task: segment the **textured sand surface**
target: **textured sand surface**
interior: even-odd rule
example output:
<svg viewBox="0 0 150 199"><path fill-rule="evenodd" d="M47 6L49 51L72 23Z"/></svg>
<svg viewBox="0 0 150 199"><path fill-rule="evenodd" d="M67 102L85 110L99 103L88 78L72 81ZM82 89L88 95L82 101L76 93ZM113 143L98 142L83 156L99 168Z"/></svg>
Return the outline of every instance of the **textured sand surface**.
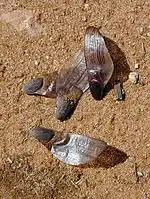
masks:
<svg viewBox="0 0 150 199"><path fill-rule="evenodd" d="M150 198L150 181L149 177L150 167L150 113L149 98L150 85L149 81L150 73L150 62L149 58L150 52L150 24L148 23L150 10L149 9L150 4L148 0L141 1L121 0L104 1L96 0L83 1L65 0L54 1L46 0L33 0L29 1L21 0L0 0L0 95L0 198L5 199L28 199L33 198L42 199L47 199L51 198L58 199L142 199L146 199ZM126 101L118 102L114 100L114 92L112 89L101 102L95 101L89 92L85 93L81 99L71 119L65 122L60 122L55 119L55 100L25 95L22 91L23 84L33 77L57 70L65 66L78 50L82 47L85 29L90 25L97 27L106 38L107 36L108 47L115 64L118 69L115 73L123 80L123 86L126 93ZM96 168L79 168L66 165L55 159L47 149L35 140L30 138L28 134L29 129L40 126L61 131L71 132L88 135L95 138L99 138L127 154L128 157L126 161L108 169L102 167ZM24 10L33 13L35 19L37 24L34 28L41 27L33 37L27 29L18 29L13 27L9 21L2 20L2 15L15 10ZM129 71L138 71L142 83L132 84L128 79ZM135 174L136 170L142 172L142 177L137 178ZM139 69L135 69L135 63L139 63ZM34 27L30 23L29 28Z"/></svg>

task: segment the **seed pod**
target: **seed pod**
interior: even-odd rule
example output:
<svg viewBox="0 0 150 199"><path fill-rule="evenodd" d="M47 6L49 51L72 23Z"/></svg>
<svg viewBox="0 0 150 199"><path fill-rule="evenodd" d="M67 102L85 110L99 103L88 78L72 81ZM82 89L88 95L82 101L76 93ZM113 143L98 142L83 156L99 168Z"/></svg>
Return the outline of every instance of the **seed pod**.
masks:
<svg viewBox="0 0 150 199"><path fill-rule="evenodd" d="M61 161L62 161L67 164L74 165L78 165L90 163L92 161L96 160L101 153L106 149L107 145L106 143L100 140L92 138L87 136L79 135L71 133L63 133L57 132L53 130L42 128L35 128L30 131L30 135L34 137L44 144L52 153L55 157Z"/></svg>
<svg viewBox="0 0 150 199"><path fill-rule="evenodd" d="M97 100L102 99L103 93L105 87L112 75L114 68L114 66L111 58L105 43L104 39L97 28L92 27L88 27L86 30L85 36L84 49L86 64L88 77L91 94L92 94L93 98Z"/></svg>
<svg viewBox="0 0 150 199"><path fill-rule="evenodd" d="M78 102L82 95L89 87L88 79L87 74L85 62L84 54L83 50L80 50L75 56L72 62L69 66L72 66L67 69L62 69L57 80L56 87L56 91L58 95L56 101L56 118L62 121L63 121L69 117L77 106Z"/></svg>
<svg viewBox="0 0 150 199"><path fill-rule="evenodd" d="M56 93L56 82L58 75L58 73L56 72L54 72L50 74L45 76L46 77L35 78L26 83L23 89L24 92L29 95L38 95L52 98L56 98L57 94Z"/></svg>

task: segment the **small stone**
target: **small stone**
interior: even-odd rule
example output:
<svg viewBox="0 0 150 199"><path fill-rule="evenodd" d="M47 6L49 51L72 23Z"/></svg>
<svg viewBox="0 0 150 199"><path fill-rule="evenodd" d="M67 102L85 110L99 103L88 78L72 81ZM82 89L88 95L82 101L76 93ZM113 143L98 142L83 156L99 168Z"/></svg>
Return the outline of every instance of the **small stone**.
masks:
<svg viewBox="0 0 150 199"><path fill-rule="evenodd" d="M49 58L48 54L46 57L47 61Z"/></svg>
<svg viewBox="0 0 150 199"><path fill-rule="evenodd" d="M89 8L89 4L85 3L84 6L85 9L88 9Z"/></svg>
<svg viewBox="0 0 150 199"><path fill-rule="evenodd" d="M139 64L137 62L135 65L135 69L138 69L139 68Z"/></svg>
<svg viewBox="0 0 150 199"><path fill-rule="evenodd" d="M139 29L140 34L142 34L144 30L143 26L142 28L141 26Z"/></svg>
<svg viewBox="0 0 150 199"><path fill-rule="evenodd" d="M39 65L40 62L37 60L35 60L35 64L36 66Z"/></svg>
<svg viewBox="0 0 150 199"><path fill-rule="evenodd" d="M82 18L82 21L86 22L87 20L87 19L84 15Z"/></svg>
<svg viewBox="0 0 150 199"><path fill-rule="evenodd" d="M121 83L119 81L115 83L117 84L114 85L115 95L115 100L121 101L125 99L125 92L123 88Z"/></svg>
<svg viewBox="0 0 150 199"><path fill-rule="evenodd" d="M8 157L7 159L10 164L12 164L14 162Z"/></svg>
<svg viewBox="0 0 150 199"><path fill-rule="evenodd" d="M131 51L131 54L132 56L135 55L135 51Z"/></svg>
<svg viewBox="0 0 150 199"><path fill-rule="evenodd" d="M138 83L139 78L139 74L136 72L130 72L129 76L129 80L133 83L135 84Z"/></svg>
<svg viewBox="0 0 150 199"><path fill-rule="evenodd" d="M4 73L6 68L7 67L3 66L0 62L0 72Z"/></svg>
<svg viewBox="0 0 150 199"><path fill-rule="evenodd" d="M146 178L150 178L150 171L146 172L145 176Z"/></svg>
<svg viewBox="0 0 150 199"><path fill-rule="evenodd" d="M144 176L143 172L138 171L137 174L138 177L143 177Z"/></svg>
<svg viewBox="0 0 150 199"><path fill-rule="evenodd" d="M147 36L150 37L150 32L149 33L148 31Z"/></svg>

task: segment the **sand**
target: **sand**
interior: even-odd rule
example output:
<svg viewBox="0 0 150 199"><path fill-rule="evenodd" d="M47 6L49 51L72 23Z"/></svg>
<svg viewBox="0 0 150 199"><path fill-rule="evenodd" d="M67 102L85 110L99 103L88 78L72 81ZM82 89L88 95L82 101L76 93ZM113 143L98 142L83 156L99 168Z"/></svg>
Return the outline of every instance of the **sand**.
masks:
<svg viewBox="0 0 150 199"><path fill-rule="evenodd" d="M150 72L149 68L150 64L149 56L150 52L150 24L148 23L149 7L150 5L148 0L143 1L121 0L103 1L93 0L89 1L41 0L37 1L13 0L6 1L0 0L0 94L0 198L5 199L28 199L32 198L43 199L123 199L146 199L150 198L150 133L149 135L150 124L149 91L150 87L149 80ZM40 97L28 96L22 92L23 86L29 79L64 68L74 55L83 45L84 33L89 24L99 28L100 32L105 36L108 47L116 68L115 73L123 82L123 86L125 90L126 96L125 100L120 102L114 100L114 91L110 90L102 101L97 101L92 98L90 92L86 92L82 97L74 113L71 118L63 123L55 119L55 100ZM87 135L95 138L99 138L106 142L111 146L115 147L125 153L128 157L125 161L117 164L109 168L99 167L89 167L83 168L66 165L55 159L50 152L42 145L28 135L29 129L40 126L57 130ZM25 26L18 28L10 23L10 21L2 20L2 15L17 10L24 10L34 14L31 23L25 22ZM129 71L138 71L140 82L136 84L131 83L128 79ZM32 28L41 28L33 34ZM135 70L135 64L138 64L139 68Z"/></svg>

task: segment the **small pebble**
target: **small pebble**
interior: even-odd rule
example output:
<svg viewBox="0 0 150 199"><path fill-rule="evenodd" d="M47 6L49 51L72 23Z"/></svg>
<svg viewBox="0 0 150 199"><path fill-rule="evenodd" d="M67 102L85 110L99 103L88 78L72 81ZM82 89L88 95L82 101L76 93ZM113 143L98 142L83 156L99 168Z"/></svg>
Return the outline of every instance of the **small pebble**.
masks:
<svg viewBox="0 0 150 199"><path fill-rule="evenodd" d="M139 78L139 74L136 72L130 72L129 76L129 80L133 83L135 84L138 83Z"/></svg>
<svg viewBox="0 0 150 199"><path fill-rule="evenodd" d="M14 162L8 157L7 159L10 164L12 164Z"/></svg>
<svg viewBox="0 0 150 199"><path fill-rule="evenodd" d="M142 34L144 30L143 26L142 28L141 26L139 29L140 34Z"/></svg>
<svg viewBox="0 0 150 199"><path fill-rule="evenodd" d="M143 177L144 176L143 172L139 172L138 170L137 175L139 177Z"/></svg>
<svg viewBox="0 0 150 199"><path fill-rule="evenodd" d="M82 18L82 21L86 22L87 20L87 19L84 15Z"/></svg>
<svg viewBox="0 0 150 199"><path fill-rule="evenodd" d="M89 8L89 4L85 3L84 6L85 9L88 9Z"/></svg>
<svg viewBox="0 0 150 199"><path fill-rule="evenodd" d="M35 60L35 65L39 65L40 62L37 60Z"/></svg>
<svg viewBox="0 0 150 199"><path fill-rule="evenodd" d="M150 178L150 171L148 171L147 173L146 171L145 177Z"/></svg>
<svg viewBox="0 0 150 199"><path fill-rule="evenodd" d="M147 36L150 37L150 32L149 33L148 31Z"/></svg>
<svg viewBox="0 0 150 199"><path fill-rule="evenodd" d="M121 101L125 99L125 92L123 88L121 83L120 82L116 82L115 86L114 84L115 96L115 100Z"/></svg>
<svg viewBox="0 0 150 199"><path fill-rule="evenodd" d="M47 61L49 58L48 54L46 57Z"/></svg>
<svg viewBox="0 0 150 199"><path fill-rule="evenodd" d="M135 65L135 69L138 69L139 68L139 64L137 62Z"/></svg>

